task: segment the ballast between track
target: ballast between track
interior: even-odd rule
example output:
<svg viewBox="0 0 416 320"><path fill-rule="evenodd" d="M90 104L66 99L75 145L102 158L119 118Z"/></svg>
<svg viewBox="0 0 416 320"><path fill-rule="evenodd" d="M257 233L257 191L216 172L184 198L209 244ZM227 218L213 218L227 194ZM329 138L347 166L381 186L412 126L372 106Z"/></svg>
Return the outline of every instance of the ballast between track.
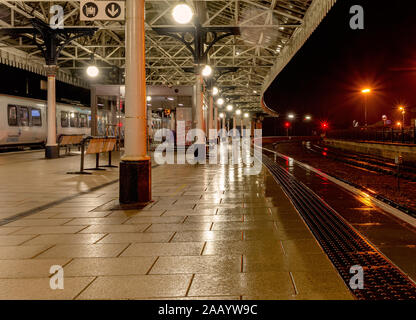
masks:
<svg viewBox="0 0 416 320"><path fill-rule="evenodd" d="M262 159L263 163L281 186L296 208L313 234L338 271L347 286L359 300L416 300L416 284L377 250L345 221L342 217L304 184L296 180L296 178L271 159L263 152ZM350 272L352 266L361 266L364 271L364 289L358 289L354 290L350 288L350 281L354 274Z"/></svg>

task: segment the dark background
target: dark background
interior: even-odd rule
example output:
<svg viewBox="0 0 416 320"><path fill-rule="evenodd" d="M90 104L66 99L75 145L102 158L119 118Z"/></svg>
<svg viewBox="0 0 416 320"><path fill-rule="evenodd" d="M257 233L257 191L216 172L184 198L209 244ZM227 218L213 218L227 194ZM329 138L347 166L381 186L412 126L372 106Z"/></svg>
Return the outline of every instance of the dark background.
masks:
<svg viewBox="0 0 416 320"><path fill-rule="evenodd" d="M403 118L397 110L398 103L408 106L406 125L410 126L410 117L416 118L415 113L411 116L410 109L416 112L416 1L408 0L387 1L383 0L370 0L364 1L338 0L323 22L274 82L265 95L266 104L281 114L280 119L266 119L264 125L264 135L285 133L284 123L289 112L296 112L299 122L295 124L295 134L304 134L304 126L301 120L305 114L311 114L314 118L314 124L318 127L320 122L326 120L332 128L350 128L354 119L364 124L364 98L360 91L367 86L374 90L368 98L368 124L379 122L384 114L390 119L397 121ZM365 30L350 30L349 22L352 16L349 12L352 5L363 5L365 16Z"/></svg>
<svg viewBox="0 0 416 320"><path fill-rule="evenodd" d="M0 65L0 93L37 99L46 100L47 98L47 90L41 90L41 80L47 81L46 77L20 69L1 64ZM66 102L61 99L68 99L74 101L78 101L85 105L90 105L90 90L57 81L56 84L56 94L58 102Z"/></svg>

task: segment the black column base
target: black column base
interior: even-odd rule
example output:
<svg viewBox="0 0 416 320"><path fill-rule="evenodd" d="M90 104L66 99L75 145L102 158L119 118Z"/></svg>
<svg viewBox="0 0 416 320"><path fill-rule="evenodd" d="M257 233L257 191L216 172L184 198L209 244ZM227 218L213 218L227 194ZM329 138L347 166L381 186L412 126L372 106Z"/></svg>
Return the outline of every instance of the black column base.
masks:
<svg viewBox="0 0 416 320"><path fill-rule="evenodd" d="M45 149L45 158L48 159L55 159L59 158L59 147L57 146L46 146Z"/></svg>
<svg viewBox="0 0 416 320"><path fill-rule="evenodd" d="M129 205L136 204L140 207L152 200L151 189L151 160L131 161L121 161L120 166L120 191L119 198L120 204Z"/></svg>

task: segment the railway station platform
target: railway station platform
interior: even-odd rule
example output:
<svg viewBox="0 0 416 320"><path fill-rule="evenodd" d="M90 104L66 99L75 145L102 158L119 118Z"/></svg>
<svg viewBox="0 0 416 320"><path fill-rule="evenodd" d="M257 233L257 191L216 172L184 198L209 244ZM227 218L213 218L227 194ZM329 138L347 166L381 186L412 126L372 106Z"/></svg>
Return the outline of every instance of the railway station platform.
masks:
<svg viewBox="0 0 416 320"><path fill-rule="evenodd" d="M152 173L154 202L140 210L118 210L114 205L118 196L118 168L113 168L86 176L66 175L67 171L78 170L79 156L44 161L42 151L0 155L0 174L4 179L0 189L0 299L216 299L220 300L271 299L355 299L281 188L265 167L259 175L247 176L243 174L242 165L176 165L154 166ZM62 266L64 271L64 290L50 289L50 268L55 265ZM94 158L87 158L87 167L94 167Z"/></svg>

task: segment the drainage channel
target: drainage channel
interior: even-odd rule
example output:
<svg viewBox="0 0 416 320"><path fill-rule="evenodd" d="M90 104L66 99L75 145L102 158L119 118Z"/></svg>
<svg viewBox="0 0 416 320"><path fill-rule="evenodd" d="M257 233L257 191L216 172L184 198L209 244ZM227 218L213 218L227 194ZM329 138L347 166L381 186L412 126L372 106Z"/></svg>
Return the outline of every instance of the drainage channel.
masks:
<svg viewBox="0 0 416 320"><path fill-rule="evenodd" d="M349 288L359 300L416 300L416 284L388 260L357 232L335 211L306 186L264 154L262 161L282 187L297 209L321 246L332 262ZM364 273L364 288L352 290L350 286L350 280L355 275L349 272L353 266L363 267Z"/></svg>

